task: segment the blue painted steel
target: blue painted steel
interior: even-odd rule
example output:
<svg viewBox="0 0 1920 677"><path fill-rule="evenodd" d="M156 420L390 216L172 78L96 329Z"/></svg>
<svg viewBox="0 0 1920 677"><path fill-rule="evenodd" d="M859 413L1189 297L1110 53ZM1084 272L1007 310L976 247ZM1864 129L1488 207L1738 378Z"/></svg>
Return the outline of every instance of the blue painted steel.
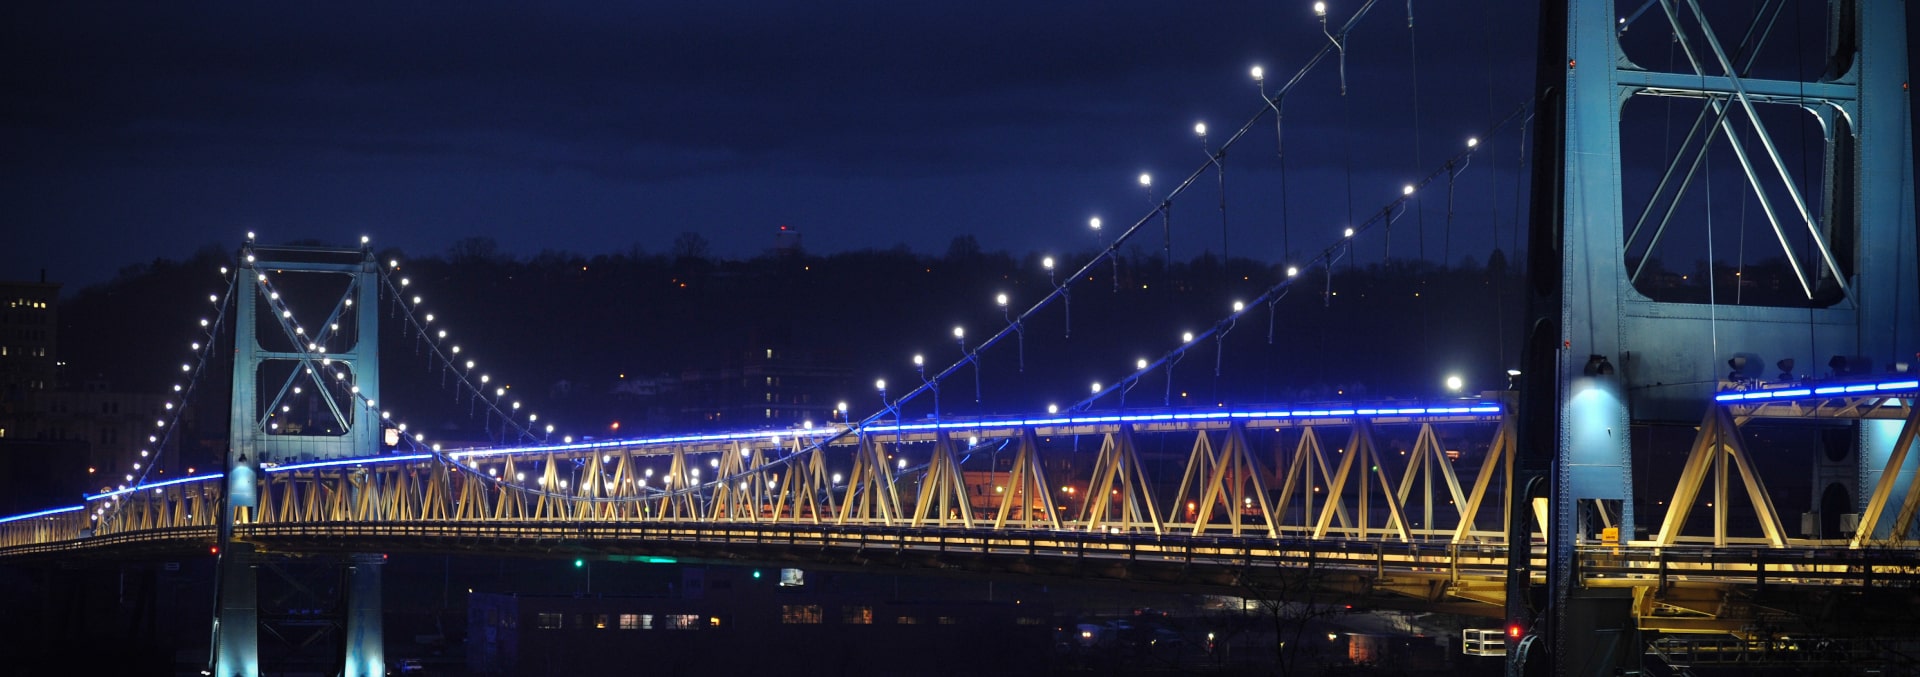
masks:
<svg viewBox="0 0 1920 677"><path fill-rule="evenodd" d="M342 677L383 677L387 674L384 659L382 608L382 568L385 556L363 554L354 556L348 572L347 616L345 626L345 659Z"/></svg>
<svg viewBox="0 0 1920 677"><path fill-rule="evenodd" d="M255 465L265 462L283 463L374 455L379 449L381 429L378 412L364 405L365 400L377 402L380 394L378 345L380 270L370 246L357 250L300 251L300 260L276 260L276 250L249 245L243 248L235 306L236 313L229 469L242 458ZM352 276L352 306L340 308L342 314L353 313L356 334L351 348L332 349L323 354L268 351L260 344L258 304L269 301L268 317L276 320L259 271L295 271L302 274L338 274ZM275 360L304 360L320 377L320 358L348 365L361 399L349 397L339 405L352 411L344 423L346 434L339 436L277 435L257 418L262 396L257 383L262 365ZM287 338L298 347L308 340L288 333ZM333 262L310 260L317 254Z"/></svg>

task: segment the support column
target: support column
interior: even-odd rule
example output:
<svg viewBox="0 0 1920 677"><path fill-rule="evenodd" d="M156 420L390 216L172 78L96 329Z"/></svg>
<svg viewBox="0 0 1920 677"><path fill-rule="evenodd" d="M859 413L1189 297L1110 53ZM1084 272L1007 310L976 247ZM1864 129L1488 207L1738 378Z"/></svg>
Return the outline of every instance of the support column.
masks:
<svg viewBox="0 0 1920 677"><path fill-rule="evenodd" d="M257 571L252 543L230 542L221 556L218 566L220 592L214 631L215 677L259 677L258 642L258 602Z"/></svg>
<svg viewBox="0 0 1920 677"><path fill-rule="evenodd" d="M382 677L386 674L383 642L381 572L385 557L378 554L356 554L348 568L345 656L343 677Z"/></svg>

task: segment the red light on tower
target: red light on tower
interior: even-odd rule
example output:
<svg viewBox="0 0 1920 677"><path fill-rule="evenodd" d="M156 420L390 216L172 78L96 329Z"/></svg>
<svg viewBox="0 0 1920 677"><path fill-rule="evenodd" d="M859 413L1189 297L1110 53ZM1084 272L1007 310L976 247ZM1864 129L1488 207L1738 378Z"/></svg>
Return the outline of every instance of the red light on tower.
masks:
<svg viewBox="0 0 1920 677"><path fill-rule="evenodd" d="M1507 633L1510 639L1519 640L1523 634L1523 629L1521 625L1517 623L1513 623L1508 626Z"/></svg>
<svg viewBox="0 0 1920 677"><path fill-rule="evenodd" d="M210 554L218 556L219 552L219 548L216 544L216 546L210 546Z"/></svg>

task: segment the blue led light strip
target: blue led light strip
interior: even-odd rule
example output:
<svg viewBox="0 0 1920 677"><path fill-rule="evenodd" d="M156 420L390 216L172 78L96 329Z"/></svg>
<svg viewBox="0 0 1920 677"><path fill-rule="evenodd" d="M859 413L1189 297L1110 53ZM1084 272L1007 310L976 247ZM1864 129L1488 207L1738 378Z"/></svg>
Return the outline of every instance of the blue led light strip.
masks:
<svg viewBox="0 0 1920 677"><path fill-rule="evenodd" d="M1251 411L1191 411L1028 418L1016 417L949 422L868 426L860 430L866 434L939 430L980 430L1043 426L1166 422L1196 420L1299 419L1452 415L1493 415L1503 413L1502 405L1480 401L1466 401L1447 405L1396 407L1255 410ZM839 429L822 428L796 430L739 432L612 440L559 445L447 451L446 455L457 461L488 456L528 454L684 443L786 438L817 439L842 435ZM278 466L264 469L267 474L343 466L366 466L433 459L434 453L418 453L341 459ZM83 497L88 502L185 483L222 479L225 473L214 473L145 484ZM0 523L34 518L84 509L85 505L53 509L1 518ZM1889 384L1919 390L1920 383L1908 381Z"/></svg>
<svg viewBox="0 0 1920 677"><path fill-rule="evenodd" d="M204 480L217 479L224 477L224 473L213 473L204 475L179 478L155 483L139 485L127 488L85 496L84 500L90 502L145 490L161 488L169 486Z"/></svg>
<svg viewBox="0 0 1920 677"><path fill-rule="evenodd" d="M1774 401L1809 399L1825 399L1830 397L1866 394L1889 394L1920 391L1920 380L1907 380L1833 384L1817 387L1800 387L1765 390L1729 391L1716 394L1714 398L1716 402L1725 403L1733 402Z"/></svg>
<svg viewBox="0 0 1920 677"><path fill-rule="evenodd" d="M52 509L0 518L0 523L5 523L83 510L86 509L84 505L72 506Z"/></svg>

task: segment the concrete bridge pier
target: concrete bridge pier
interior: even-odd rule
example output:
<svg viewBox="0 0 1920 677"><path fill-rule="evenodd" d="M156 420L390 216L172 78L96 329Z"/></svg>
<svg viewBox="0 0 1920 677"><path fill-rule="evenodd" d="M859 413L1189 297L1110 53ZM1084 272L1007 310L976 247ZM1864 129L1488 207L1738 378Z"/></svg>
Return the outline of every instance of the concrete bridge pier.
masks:
<svg viewBox="0 0 1920 677"><path fill-rule="evenodd" d="M344 677L381 677L386 674L384 656L382 616L382 569L386 556L377 554L356 554L348 566L347 607L345 626L345 646Z"/></svg>
<svg viewBox="0 0 1920 677"><path fill-rule="evenodd" d="M219 600L215 618L214 643L215 664L213 673L215 677L256 677L260 674L258 650L258 633L259 621L257 564L252 544L236 541L227 543L227 549L222 553L219 564Z"/></svg>

